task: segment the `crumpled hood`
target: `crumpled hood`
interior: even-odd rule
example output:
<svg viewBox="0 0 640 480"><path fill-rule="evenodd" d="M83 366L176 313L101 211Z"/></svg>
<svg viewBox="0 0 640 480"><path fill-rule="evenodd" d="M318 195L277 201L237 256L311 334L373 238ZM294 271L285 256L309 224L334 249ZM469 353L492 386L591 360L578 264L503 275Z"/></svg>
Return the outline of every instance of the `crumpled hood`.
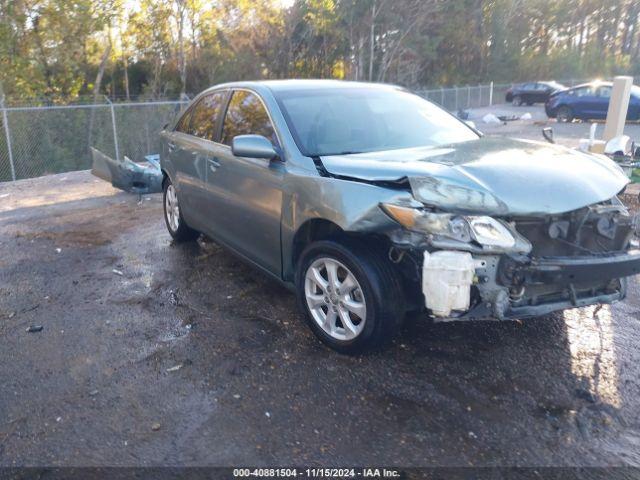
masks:
<svg viewBox="0 0 640 480"><path fill-rule="evenodd" d="M393 181L408 177L415 198L425 203L444 208L452 208L445 203L437 203L443 187L470 191L479 198L494 198L486 209L478 209L486 213L516 215L533 215L562 213L607 200L620 192L629 181L623 171L612 161L605 157L593 155L546 143L493 137L483 137L477 140L439 147L426 147L347 155L321 156L324 167L331 174L368 181ZM426 193L425 188L433 188L436 194Z"/></svg>

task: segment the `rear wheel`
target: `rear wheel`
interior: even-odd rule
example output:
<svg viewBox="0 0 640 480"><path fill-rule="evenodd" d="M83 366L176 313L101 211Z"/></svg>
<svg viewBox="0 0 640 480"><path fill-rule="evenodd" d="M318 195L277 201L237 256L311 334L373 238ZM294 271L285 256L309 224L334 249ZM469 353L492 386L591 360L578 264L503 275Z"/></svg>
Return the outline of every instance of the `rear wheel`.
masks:
<svg viewBox="0 0 640 480"><path fill-rule="evenodd" d="M567 123L572 122L574 118L573 113L571 108L567 106L563 106L559 107L556 113L556 118L558 122L563 123Z"/></svg>
<svg viewBox="0 0 640 480"><path fill-rule="evenodd" d="M523 103L521 96L517 95L513 97L512 104L514 106L521 106Z"/></svg>
<svg viewBox="0 0 640 480"><path fill-rule="evenodd" d="M195 230L191 229L184 220L180 206L177 191L171 180L167 177L164 182L163 187L164 194L163 195L164 217L167 228L170 234L176 242L183 242L193 240L197 238L200 233Z"/></svg>
<svg viewBox="0 0 640 480"><path fill-rule="evenodd" d="M339 241L320 241L312 243L304 250L298 263L296 282L298 302L311 329L320 340L332 348L342 353L353 353L378 346L390 340L399 328L404 314L404 302L399 280L386 259L369 249L366 244L348 239Z"/></svg>

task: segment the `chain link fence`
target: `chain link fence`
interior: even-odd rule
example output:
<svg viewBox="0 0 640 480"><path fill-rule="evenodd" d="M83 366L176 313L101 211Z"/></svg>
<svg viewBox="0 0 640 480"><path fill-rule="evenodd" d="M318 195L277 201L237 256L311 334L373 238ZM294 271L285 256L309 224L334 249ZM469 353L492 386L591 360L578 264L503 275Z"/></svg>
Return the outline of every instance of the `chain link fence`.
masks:
<svg viewBox="0 0 640 480"><path fill-rule="evenodd" d="M114 158L121 158L125 155L135 161L142 161L146 154L159 152L159 132L188 101L169 101L114 103L105 98L103 102L98 104L53 105L45 106L6 106L0 102L0 182L34 177L56 173L87 169L91 167L90 145Z"/></svg>
<svg viewBox="0 0 640 480"><path fill-rule="evenodd" d="M456 112L462 109L478 108L490 106L496 103L503 103L507 89L513 84L496 84L492 83L484 85L430 89L417 91L420 95L450 111Z"/></svg>
<svg viewBox="0 0 640 480"><path fill-rule="evenodd" d="M158 133L188 102L187 97L180 100L125 102L112 102L106 96L96 105L93 98L84 98L72 105L22 104L6 104L0 98L0 182L91 168L90 146L96 148L111 157L121 159L125 155L135 161L141 161L146 154L159 152L160 146ZM496 84L492 83L482 85L418 90L417 93L448 110L455 112L462 109L478 108L504 103L506 91L514 84ZM571 79L560 82L571 87L585 80Z"/></svg>

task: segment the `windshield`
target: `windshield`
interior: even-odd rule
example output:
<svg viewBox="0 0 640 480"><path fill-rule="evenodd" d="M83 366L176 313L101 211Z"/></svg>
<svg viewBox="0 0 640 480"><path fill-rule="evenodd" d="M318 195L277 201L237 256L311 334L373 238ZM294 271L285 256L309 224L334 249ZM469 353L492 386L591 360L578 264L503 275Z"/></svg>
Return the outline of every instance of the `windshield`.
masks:
<svg viewBox="0 0 640 480"><path fill-rule="evenodd" d="M388 150L427 146L436 146L478 139L479 135L457 118L417 95L397 89L370 89L360 87L305 90L277 91L276 97L296 142L302 153L308 156L323 156Z"/></svg>

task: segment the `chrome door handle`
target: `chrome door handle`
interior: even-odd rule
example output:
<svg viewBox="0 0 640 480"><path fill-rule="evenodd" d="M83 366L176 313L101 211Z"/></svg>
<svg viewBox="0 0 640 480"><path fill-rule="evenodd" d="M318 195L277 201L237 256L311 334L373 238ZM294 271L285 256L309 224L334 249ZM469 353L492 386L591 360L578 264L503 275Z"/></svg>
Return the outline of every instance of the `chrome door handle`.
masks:
<svg viewBox="0 0 640 480"><path fill-rule="evenodd" d="M172 152L176 150L177 149L177 145L176 144L172 142L168 142L167 144L170 151Z"/></svg>

